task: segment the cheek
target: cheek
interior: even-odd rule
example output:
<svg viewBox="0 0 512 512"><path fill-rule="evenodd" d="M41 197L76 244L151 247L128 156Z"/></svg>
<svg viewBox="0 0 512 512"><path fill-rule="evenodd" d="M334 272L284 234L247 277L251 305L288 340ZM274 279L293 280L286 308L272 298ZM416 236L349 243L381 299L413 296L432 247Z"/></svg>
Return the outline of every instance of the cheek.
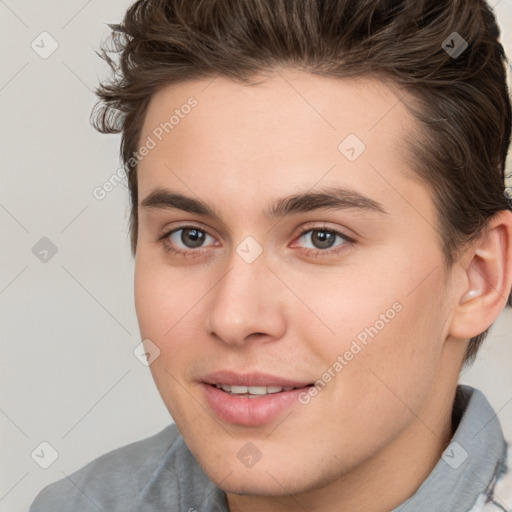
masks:
<svg viewBox="0 0 512 512"><path fill-rule="evenodd" d="M181 318L184 318L187 313L200 298L200 291L198 286L183 275L184 273L166 266L156 258L145 257L142 251L137 256L135 268L134 289L136 312L142 336L156 341L168 337Z"/></svg>
<svg viewBox="0 0 512 512"><path fill-rule="evenodd" d="M201 331L204 321L204 303L206 295L211 286L205 276L192 278L180 269L168 267L154 258L145 259L142 252L136 263L134 287L136 311L141 337L149 340L157 346L160 351L159 357L151 364L150 369L160 391L171 396L187 376L187 369L194 367L193 363L204 353L204 335ZM162 390L160 384L164 385Z"/></svg>
<svg viewBox="0 0 512 512"><path fill-rule="evenodd" d="M392 409L403 408L400 398L407 403L420 403L425 397L432 385L442 352L447 314L442 297L444 286L441 273L437 271L423 279L431 270L433 265L417 260L417 265L405 269L397 264L367 267L364 275L347 272L345 278L334 279L323 295L315 287L320 286L318 282L309 287L309 298L324 321L336 334L330 336L331 343L310 343L310 349L320 356L324 372L331 368L331 372L336 374L338 383L334 388L340 403L349 403L354 410L381 411L391 404ZM307 290L307 283L303 283L303 291Z"/></svg>
<svg viewBox="0 0 512 512"><path fill-rule="evenodd" d="M199 301L197 288L184 285L171 269L162 268L162 264L155 261L145 260L141 255L136 262L134 287L136 312L142 339L149 339L161 352L149 367L158 390L176 425L182 425L183 412L187 410L189 415L196 413L187 406L188 393L184 393L184 370L192 366L194 354L201 353L200 348L194 347L195 339L199 339L189 329L195 311L193 305Z"/></svg>
<svg viewBox="0 0 512 512"><path fill-rule="evenodd" d="M419 411L425 403L434 385L442 353L444 342L443 326L446 315L442 308L439 292L442 288L442 283L433 280L428 283L424 283L421 291L398 293L399 309L388 323L373 323L373 329L364 330L370 337L368 343L357 356L357 362L347 373L344 388L339 390L345 401L349 401L349 407L362 417L381 417L381 427L387 424L391 432L393 423L400 417L403 423L414 420L413 411ZM377 435L371 422L362 422L369 430L367 435Z"/></svg>
<svg viewBox="0 0 512 512"><path fill-rule="evenodd" d="M351 348L353 340L357 340L361 347L369 346L374 339L383 338L392 325L398 321L402 309L399 276L392 275L381 266L378 271L370 266L351 265L343 268L333 268L311 276L304 272L287 276L287 282L294 283L293 288L294 294L301 299L293 313L293 319L289 312L290 326L300 326L300 337L310 341L310 348L324 354L324 363ZM294 302L291 296L290 303Z"/></svg>

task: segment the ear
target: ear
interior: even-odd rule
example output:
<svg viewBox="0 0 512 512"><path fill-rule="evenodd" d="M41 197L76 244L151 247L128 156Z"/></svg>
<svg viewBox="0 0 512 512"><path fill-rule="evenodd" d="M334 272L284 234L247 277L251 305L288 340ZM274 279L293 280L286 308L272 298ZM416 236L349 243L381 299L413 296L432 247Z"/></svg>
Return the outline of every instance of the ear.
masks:
<svg viewBox="0 0 512 512"><path fill-rule="evenodd" d="M508 301L512 285L512 211L501 211L489 222L488 227L478 240L472 243L461 258L463 277L461 284L456 290L456 303L451 320L450 333L454 338L469 339L485 331L496 320Z"/></svg>

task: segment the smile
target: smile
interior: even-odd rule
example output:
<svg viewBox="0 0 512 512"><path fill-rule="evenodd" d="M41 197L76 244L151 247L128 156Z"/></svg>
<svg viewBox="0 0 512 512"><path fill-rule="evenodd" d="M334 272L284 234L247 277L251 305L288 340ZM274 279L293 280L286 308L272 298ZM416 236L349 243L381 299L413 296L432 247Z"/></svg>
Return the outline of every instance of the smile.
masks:
<svg viewBox="0 0 512 512"><path fill-rule="evenodd" d="M278 393L284 391L291 391L296 388L289 386L246 386L240 385L218 384L214 386L232 395L242 396L250 398L256 398L270 394Z"/></svg>

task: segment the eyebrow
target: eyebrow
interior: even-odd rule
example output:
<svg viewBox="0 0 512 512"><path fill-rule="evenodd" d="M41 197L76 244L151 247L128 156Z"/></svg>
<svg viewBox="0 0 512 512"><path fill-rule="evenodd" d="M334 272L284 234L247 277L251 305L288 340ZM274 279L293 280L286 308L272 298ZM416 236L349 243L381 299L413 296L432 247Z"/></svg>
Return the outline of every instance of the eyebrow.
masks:
<svg viewBox="0 0 512 512"><path fill-rule="evenodd" d="M380 203L353 190L342 187L326 187L314 192L299 193L278 199L264 212L265 217L270 220L290 215L322 209L353 209L384 214L388 213ZM202 201L158 186L140 203L141 207L153 209L177 209L213 218L222 221L221 216L215 208Z"/></svg>

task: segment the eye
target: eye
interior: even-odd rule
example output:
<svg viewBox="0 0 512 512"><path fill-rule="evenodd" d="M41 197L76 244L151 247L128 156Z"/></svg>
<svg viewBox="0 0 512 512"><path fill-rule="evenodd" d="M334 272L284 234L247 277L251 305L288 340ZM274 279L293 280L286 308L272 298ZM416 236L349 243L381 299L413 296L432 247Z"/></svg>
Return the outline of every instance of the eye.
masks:
<svg viewBox="0 0 512 512"><path fill-rule="evenodd" d="M201 255L206 249L207 245L219 245L215 238L202 229L195 226L187 225L189 226L181 226L168 231L158 239L166 252L185 257L196 257ZM337 230L324 227L319 227L315 228L308 228L302 231L296 240L305 248L302 252L308 255L321 257L336 254L344 250L348 244L354 244L356 241L352 238ZM296 247L297 241L290 247Z"/></svg>
<svg viewBox="0 0 512 512"><path fill-rule="evenodd" d="M194 226L181 226L165 233L159 240L163 245L164 249L168 252L184 255L189 255L194 252L200 252L197 250L203 248L204 243L210 240L215 242L215 239L205 231Z"/></svg>
<svg viewBox="0 0 512 512"><path fill-rule="evenodd" d="M346 245L355 243L354 239L339 231L322 227L323 228L310 228L302 231L298 238L299 241L306 245L306 253L322 256L325 254L335 254L344 249ZM308 242L311 246L307 246Z"/></svg>

